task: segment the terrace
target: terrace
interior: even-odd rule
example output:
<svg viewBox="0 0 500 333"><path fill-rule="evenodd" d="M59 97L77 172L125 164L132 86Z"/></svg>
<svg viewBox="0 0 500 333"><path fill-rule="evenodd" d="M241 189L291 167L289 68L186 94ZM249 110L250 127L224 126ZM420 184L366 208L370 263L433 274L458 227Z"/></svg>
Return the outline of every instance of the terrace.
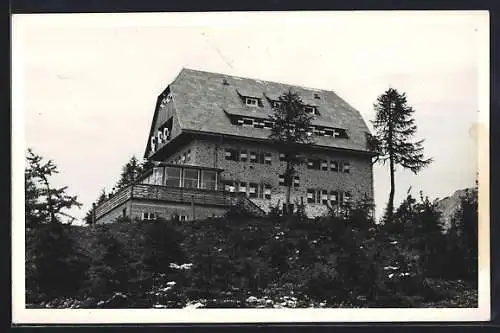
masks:
<svg viewBox="0 0 500 333"><path fill-rule="evenodd" d="M148 200L158 202L173 203L177 203L189 205L201 205L210 206L229 207L237 202L243 202L250 209L259 213L260 208L256 206L241 193L232 193L224 191L219 183L219 175L222 169L200 167L196 166L157 163L154 167L148 170L134 183L120 190L100 205L95 207L95 218L98 219L120 205L130 200Z"/></svg>

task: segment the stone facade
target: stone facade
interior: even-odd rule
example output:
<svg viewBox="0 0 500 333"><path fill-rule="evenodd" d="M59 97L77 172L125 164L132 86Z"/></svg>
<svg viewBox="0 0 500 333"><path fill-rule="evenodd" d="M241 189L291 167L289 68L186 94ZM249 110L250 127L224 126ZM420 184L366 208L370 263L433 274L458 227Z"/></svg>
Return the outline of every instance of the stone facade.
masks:
<svg viewBox="0 0 500 333"><path fill-rule="evenodd" d="M206 138L196 139L181 147L164 162L220 168L224 170L220 176L220 182L222 186L230 181L234 182L235 191L239 190L237 185L244 183L245 191L252 201L265 211L269 211L272 206L281 206L285 202L286 192L286 186L280 184L280 175L284 173L287 163L281 160L279 152L268 143L264 143L227 139ZM311 217L321 215L329 211L321 197L326 190L327 204L331 206L336 204L330 200L332 192L339 192L337 202L341 203L343 194L348 193L351 201L360 199L365 195L373 199L373 178L371 157L360 154L329 150L318 150L305 153L306 159L311 160L326 161L326 167L320 163L319 170L309 168L307 163L296 167L298 179L298 183L292 187L291 196L291 202L297 204L303 202L306 206L306 213ZM226 159L226 150L236 150L240 152L246 152L246 158L239 157L238 161ZM259 162L257 157L255 162L250 161L252 152L267 155L268 160L263 163ZM258 184L256 197L250 197L250 183ZM263 195L264 185L268 185L271 193L270 198ZM313 203L308 196L308 191L315 190ZM342 166L348 163L348 173L341 170ZM332 170L332 162L337 162L337 171Z"/></svg>
<svg viewBox="0 0 500 333"><path fill-rule="evenodd" d="M183 69L176 78L158 97L143 158L157 164L154 170L156 176L160 173L158 165L162 163L169 167L171 181L153 185L188 188L193 186L203 189L201 178L205 173L198 172L198 184L194 185L192 172L175 175L177 165L186 165L177 169L190 169L186 166L217 170L217 185L209 189L216 197L218 191L238 192L244 193L243 202L261 212L269 212L273 206L281 209L286 201L287 188L283 176L287 163L268 138L273 124L270 118L281 94L291 89L297 92L306 105L305 111L314 115L308 132L313 135L315 143L304 152L299 152L306 160L305 164L297 166L291 193L291 203L295 205L304 203L307 215L313 217L325 214L329 207L338 207L347 202L357 201L363 197L373 198L373 183L372 158L375 154L367 144L370 133L360 113L349 105L332 91L307 88L266 81L236 77L187 69ZM111 219L126 213L133 218L142 218L144 213L153 213L168 219L174 214L185 217L186 220L221 215L233 202L224 207L218 206L194 205L197 212L194 217L189 203L169 200L156 201L151 197L140 200L132 197L126 203L114 199L114 209L105 214Z"/></svg>
<svg viewBox="0 0 500 333"><path fill-rule="evenodd" d="M149 214L155 214L154 216L163 218L169 220L176 214L181 220L190 221L194 219L205 219L209 217L214 217L221 216L227 211L227 207L203 205L198 204L194 206L194 212L192 205L180 203L158 202L147 200L143 200L131 199L125 203L117 206L109 212L98 219L98 224L103 224L115 222L118 217L123 216L129 217L133 220L143 220L145 216L144 213Z"/></svg>

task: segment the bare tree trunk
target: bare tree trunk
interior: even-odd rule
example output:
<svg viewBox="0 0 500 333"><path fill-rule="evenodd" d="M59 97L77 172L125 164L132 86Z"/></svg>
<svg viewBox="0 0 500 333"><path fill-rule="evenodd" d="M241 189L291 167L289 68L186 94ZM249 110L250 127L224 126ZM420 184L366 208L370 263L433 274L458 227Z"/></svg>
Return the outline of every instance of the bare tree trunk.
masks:
<svg viewBox="0 0 500 333"><path fill-rule="evenodd" d="M290 210L291 192L292 182L292 178L290 162L288 160L285 175L285 181L287 186L286 199L285 214L287 215L291 213Z"/></svg>
<svg viewBox="0 0 500 333"><path fill-rule="evenodd" d="M388 204L387 209L387 216L388 222L392 222L393 216L394 204L395 184L395 175L394 162L392 156L390 158L390 191Z"/></svg>
<svg viewBox="0 0 500 333"><path fill-rule="evenodd" d="M45 184L47 191L47 200L48 208L50 216L50 222L56 222L55 212L54 209L53 204L52 193L49 184L48 180L44 175L42 178Z"/></svg>

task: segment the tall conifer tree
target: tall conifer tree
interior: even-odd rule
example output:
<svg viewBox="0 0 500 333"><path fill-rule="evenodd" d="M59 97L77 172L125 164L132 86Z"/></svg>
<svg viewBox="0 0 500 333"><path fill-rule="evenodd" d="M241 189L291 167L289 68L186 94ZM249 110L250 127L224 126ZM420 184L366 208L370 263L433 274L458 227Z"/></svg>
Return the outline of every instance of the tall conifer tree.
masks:
<svg viewBox="0 0 500 333"><path fill-rule="evenodd" d="M376 114L376 119L372 122L375 130L376 147L380 155L375 159L384 163L389 162L390 178L390 192L387 207L387 221L392 221L394 206L395 182L395 173L397 165L410 170L416 174L432 162L432 158L425 158L423 152L423 144L424 140L412 141L413 137L416 133L417 129L413 116L414 110L407 102L406 93L399 93L396 89L390 88L378 97L374 107Z"/></svg>

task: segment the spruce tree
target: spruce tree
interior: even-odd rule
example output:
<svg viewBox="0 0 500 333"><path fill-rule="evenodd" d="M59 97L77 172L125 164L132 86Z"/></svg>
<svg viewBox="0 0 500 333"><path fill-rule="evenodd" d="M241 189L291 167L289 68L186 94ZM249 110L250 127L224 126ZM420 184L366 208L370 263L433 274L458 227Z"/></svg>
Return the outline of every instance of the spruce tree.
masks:
<svg viewBox="0 0 500 333"><path fill-rule="evenodd" d="M143 169L143 164L133 155L130 160L122 167L122 171L118 182L114 190L119 190L135 182L144 170Z"/></svg>
<svg viewBox="0 0 500 333"><path fill-rule="evenodd" d="M304 150L307 146L313 143L312 133L309 133L313 116L306 112L306 106L298 94L290 90L280 96L278 101L273 107L274 112L269 118L274 123L269 137L277 147L280 152L284 154L286 165L286 169L284 175L285 185L287 186L286 199L286 211L288 212L290 206L291 188L296 171L295 167L305 161L299 152Z"/></svg>
<svg viewBox="0 0 500 333"><path fill-rule="evenodd" d="M91 207L87 212L83 220L85 224L90 225L93 223L93 207ZM96 206L102 203L106 200L107 196L105 190L106 189L102 189L100 194L98 198L94 203Z"/></svg>
<svg viewBox="0 0 500 333"><path fill-rule="evenodd" d="M413 116L414 110L407 102L407 98L405 93L399 93L396 89L390 88L378 97L374 107L376 114L376 119L372 122L375 130L376 148L380 155L375 159L384 163L389 162L390 178L390 192L387 207L386 217L388 221L392 221L394 206L395 184L395 173L397 165L410 170L416 174L432 162L432 158L425 158L423 152L423 144L424 140L412 141L413 137L416 133L417 129Z"/></svg>
<svg viewBox="0 0 500 333"><path fill-rule="evenodd" d="M42 157L36 154L30 149L28 149L27 161L28 165L25 171L25 189L27 190L25 194L26 204L26 218L27 224L33 226L35 220L37 224L61 222L65 218L70 218L70 222L75 219L63 211L76 207L81 207L81 203L78 202L76 196L71 196L66 193L68 187L54 188L50 183L50 177L59 172L56 165L50 160L44 162Z"/></svg>

